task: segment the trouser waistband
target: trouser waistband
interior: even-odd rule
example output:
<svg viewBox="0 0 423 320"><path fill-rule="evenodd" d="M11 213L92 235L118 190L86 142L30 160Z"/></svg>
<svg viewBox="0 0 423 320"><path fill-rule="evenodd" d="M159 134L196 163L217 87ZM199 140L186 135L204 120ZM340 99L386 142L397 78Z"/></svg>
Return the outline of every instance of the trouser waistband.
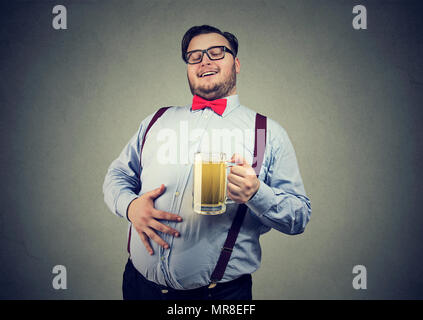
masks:
<svg viewBox="0 0 423 320"><path fill-rule="evenodd" d="M236 287L246 282L251 282L251 274L245 274L233 280L226 282L218 283L214 286L206 285L198 288L181 290L182 289L176 289L162 285L156 283L145 278L133 265L131 260L129 258L128 263L136 272L138 277L144 284L148 286L154 290L159 291L163 294L174 294L180 296L191 296L207 294L209 291L215 292L227 289L232 287Z"/></svg>

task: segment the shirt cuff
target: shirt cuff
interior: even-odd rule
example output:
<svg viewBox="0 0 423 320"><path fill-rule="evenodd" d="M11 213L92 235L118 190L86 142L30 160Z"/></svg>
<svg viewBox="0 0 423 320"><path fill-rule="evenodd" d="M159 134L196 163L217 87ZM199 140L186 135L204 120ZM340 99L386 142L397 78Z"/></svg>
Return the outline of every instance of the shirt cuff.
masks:
<svg viewBox="0 0 423 320"><path fill-rule="evenodd" d="M130 222L129 218L128 217L128 209L129 205L132 201L138 197L139 196L135 194L130 192L125 192L127 193L123 193L118 197L116 209L118 214L122 216L122 217L126 217L126 219Z"/></svg>
<svg viewBox="0 0 423 320"><path fill-rule="evenodd" d="M272 198L274 197L274 193L272 189L272 188L267 185L262 181L260 181L260 184L259 188L256 193L246 204L251 210L254 214L260 217L270 209L272 205Z"/></svg>

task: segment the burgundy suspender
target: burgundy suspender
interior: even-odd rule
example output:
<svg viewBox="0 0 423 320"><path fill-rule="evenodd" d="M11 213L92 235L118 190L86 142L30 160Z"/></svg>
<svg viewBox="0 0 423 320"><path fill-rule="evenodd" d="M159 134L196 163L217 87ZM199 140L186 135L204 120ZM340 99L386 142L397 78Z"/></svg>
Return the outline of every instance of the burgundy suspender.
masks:
<svg viewBox="0 0 423 320"><path fill-rule="evenodd" d="M144 146L147 134L150 129L157 120L159 118L163 115L163 113L170 107L162 107L155 113L152 119L147 127L146 131L143 137L142 142L140 149L140 170L141 168L141 158L143 147ZM141 170L140 171L141 173Z"/></svg>
<svg viewBox="0 0 423 320"><path fill-rule="evenodd" d="M216 266L211 276L211 283L210 288L214 287L216 283L222 279L229 260L239 232L247 210L249 208L244 204L240 204L230 229L223 247L221 248L221 252ZM263 162L266 143L266 134L267 124L266 117L257 113L256 115L255 130L255 136L254 157L252 166L255 170L257 178L258 176Z"/></svg>
<svg viewBox="0 0 423 320"><path fill-rule="evenodd" d="M142 142L140 149L140 159L139 157L140 163L140 174L141 172L141 158L143 147L145 143L146 137L148 132L152 126L157 120L159 118L163 115L163 113L170 107L162 107L155 113L148 126L147 127L143 137ZM131 235L132 225L129 230L128 241L127 246L127 250L130 255L130 245Z"/></svg>
<svg viewBox="0 0 423 320"><path fill-rule="evenodd" d="M267 118L262 115L257 113L256 116L255 132L255 136L254 157L252 166L254 169L258 178L261 168L264 158L266 144L267 122Z"/></svg>

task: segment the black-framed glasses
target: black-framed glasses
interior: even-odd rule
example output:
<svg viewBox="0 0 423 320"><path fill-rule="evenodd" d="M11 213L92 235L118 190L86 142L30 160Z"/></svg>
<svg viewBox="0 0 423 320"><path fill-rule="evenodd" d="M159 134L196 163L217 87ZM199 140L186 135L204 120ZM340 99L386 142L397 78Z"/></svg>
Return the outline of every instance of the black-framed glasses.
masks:
<svg viewBox="0 0 423 320"><path fill-rule="evenodd" d="M205 53L206 53L209 59L212 60L219 60L224 58L225 56L225 52L227 52L231 54L235 57L234 53L228 48L225 46L212 46L212 47L202 50L196 50L190 51L185 54L185 62L189 64L197 64L201 62Z"/></svg>

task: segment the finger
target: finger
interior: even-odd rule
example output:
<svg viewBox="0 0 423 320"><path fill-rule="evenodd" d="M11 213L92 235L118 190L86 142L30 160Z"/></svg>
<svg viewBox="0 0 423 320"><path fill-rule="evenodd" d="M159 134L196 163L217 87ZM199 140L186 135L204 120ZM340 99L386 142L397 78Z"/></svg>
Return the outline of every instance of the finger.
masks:
<svg viewBox="0 0 423 320"><path fill-rule="evenodd" d="M247 169L245 167L241 166L234 166L230 169L230 173L241 177L246 178L248 176L247 173Z"/></svg>
<svg viewBox="0 0 423 320"><path fill-rule="evenodd" d="M247 178L252 176L256 176L255 170L248 164L245 164L241 166L235 166L231 168L230 172L243 177Z"/></svg>
<svg viewBox="0 0 423 320"><path fill-rule="evenodd" d="M227 192L227 197L232 200L235 201L236 198L231 194L229 190Z"/></svg>
<svg viewBox="0 0 423 320"><path fill-rule="evenodd" d="M140 236L142 242L151 256L152 254L153 256L154 252L149 242L148 238L144 232L139 232L139 236Z"/></svg>
<svg viewBox="0 0 423 320"><path fill-rule="evenodd" d="M228 196L229 198L237 203L240 203L241 201L240 197L233 194L228 190Z"/></svg>
<svg viewBox="0 0 423 320"><path fill-rule="evenodd" d="M239 187L229 182L228 181L227 188L228 192L229 192L233 195L239 197L242 193L242 189Z"/></svg>
<svg viewBox="0 0 423 320"><path fill-rule="evenodd" d="M239 187L241 187L243 186L245 182L243 181L246 179L238 175L230 173L227 177L228 181L229 182Z"/></svg>
<svg viewBox="0 0 423 320"><path fill-rule="evenodd" d="M160 237L150 228L148 226L144 231L149 238L154 241L159 245L167 249L169 248L169 245Z"/></svg>
<svg viewBox="0 0 423 320"><path fill-rule="evenodd" d="M240 165L247 164L246 160L239 154L238 153L234 153L231 158L231 161L230 162L236 163Z"/></svg>
<svg viewBox="0 0 423 320"><path fill-rule="evenodd" d="M164 192L166 188L165 187L162 183L160 187L155 189L148 192L146 192L146 195L152 199L154 199L153 200L157 198Z"/></svg>
<svg viewBox="0 0 423 320"><path fill-rule="evenodd" d="M157 219L167 220L172 221L176 221L181 222L182 220L183 219L179 216L175 214L170 213L165 211L154 209L153 208L152 215L153 217Z"/></svg>
<svg viewBox="0 0 423 320"><path fill-rule="evenodd" d="M179 232L176 230L157 221L158 220L153 219L150 224L150 227L153 228L158 231L172 235L177 237L179 236Z"/></svg>

